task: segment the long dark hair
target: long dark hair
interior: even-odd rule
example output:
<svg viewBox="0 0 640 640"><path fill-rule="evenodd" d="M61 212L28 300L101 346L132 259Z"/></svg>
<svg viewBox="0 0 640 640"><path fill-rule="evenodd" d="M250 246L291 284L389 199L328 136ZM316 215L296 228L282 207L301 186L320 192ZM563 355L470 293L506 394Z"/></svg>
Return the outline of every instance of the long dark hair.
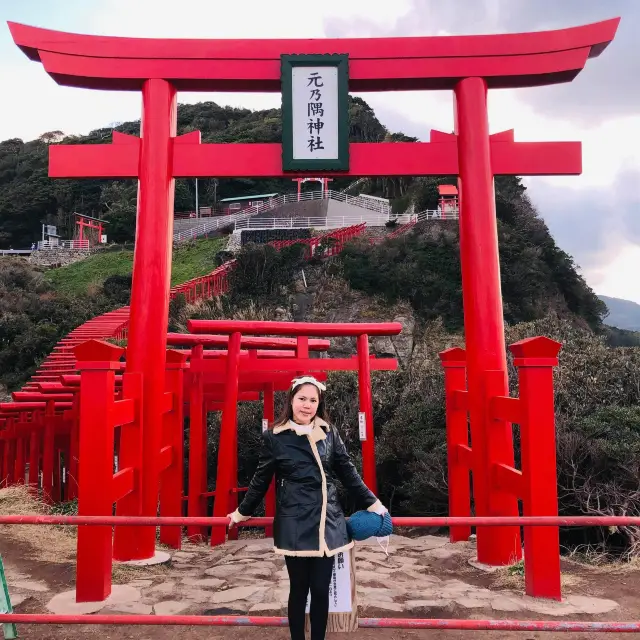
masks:
<svg viewBox="0 0 640 640"><path fill-rule="evenodd" d="M329 423L329 418L325 402L325 393L310 382L305 382L289 389L286 396L285 403L279 416L270 426L271 429L281 426L293 419L293 415L292 402L295 395L300 388L306 385L314 386L318 392L319 398L317 411L314 417L318 417L328 423Z"/></svg>

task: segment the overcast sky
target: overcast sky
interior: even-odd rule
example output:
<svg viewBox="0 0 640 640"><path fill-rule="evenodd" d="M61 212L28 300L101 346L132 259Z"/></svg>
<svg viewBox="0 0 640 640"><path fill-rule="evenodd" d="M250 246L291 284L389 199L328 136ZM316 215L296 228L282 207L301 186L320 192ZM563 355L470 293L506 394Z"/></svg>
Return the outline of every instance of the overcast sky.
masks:
<svg viewBox="0 0 640 640"><path fill-rule="evenodd" d="M0 123L0 140L17 137L29 140L51 130L77 133L140 117L140 96L134 93L98 92L57 86L39 64L31 62L14 46L5 22L9 20L70 32L120 36L204 38L232 37L247 38L271 37L304 38L469 34L532 31L574 26L617 16L623 17L616 39L599 58L589 60L584 70L573 83L551 87L491 92L489 107L492 132L514 128L517 141L582 140L585 171L578 177L526 178L531 197L560 246L575 258L588 282L598 293L640 301L640 149L640 0L393 0L325 0L313 4L299 0L243 0L231 3L212 0L35 0L0 0L0 75L4 86ZM387 128L427 140L430 127L450 132L453 127L452 96L447 91L363 94ZM252 108L279 107L279 94L181 94L180 102L215 101L219 103Z"/></svg>

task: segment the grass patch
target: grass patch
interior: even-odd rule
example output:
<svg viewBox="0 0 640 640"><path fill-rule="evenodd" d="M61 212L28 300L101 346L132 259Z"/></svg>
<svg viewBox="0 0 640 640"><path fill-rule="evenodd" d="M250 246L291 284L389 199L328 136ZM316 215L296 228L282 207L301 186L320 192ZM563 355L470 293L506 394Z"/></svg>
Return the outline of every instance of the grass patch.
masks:
<svg viewBox="0 0 640 640"><path fill-rule="evenodd" d="M217 266L215 259L216 254L224 249L228 240L226 237L211 239L200 239L181 245L173 253L171 285L174 286L195 277L207 274L214 270Z"/></svg>
<svg viewBox="0 0 640 640"><path fill-rule="evenodd" d="M93 288L100 287L106 278L113 275L127 276L132 272L133 256L133 250L118 248L118 250L106 250L95 253L84 260L79 261L67 266L49 270L45 274L45 279L57 292L72 295L86 294Z"/></svg>
<svg viewBox="0 0 640 640"><path fill-rule="evenodd" d="M33 552L32 559L53 563L63 563L75 561L76 551L76 528L68 526L42 525L2 525L0 529L0 534L5 539L12 539L30 546ZM31 492L24 486L14 486L0 490L0 515L47 515L52 513L52 508Z"/></svg>
<svg viewBox="0 0 640 640"><path fill-rule="evenodd" d="M0 525L0 535L6 540L12 540L28 546L31 551L30 559L53 564L76 563L77 527L73 526L39 525ZM77 515L77 501L62 503L50 506L24 486L13 486L8 488L0 489L0 515ZM113 584L125 584L136 579L147 579L166 578L170 572L168 566L134 567L114 562L112 572ZM19 564L19 558L12 558L13 561ZM159 549L165 546L158 544Z"/></svg>
<svg viewBox="0 0 640 640"><path fill-rule="evenodd" d="M107 277L115 275L125 276L131 274L133 263L133 250L122 247L114 248L97 252L86 259L64 267L47 271L45 275L46 281L58 292L73 295L87 294L101 287ZM226 238L199 239L182 245L173 251L172 272L171 282L172 286L198 276L207 274L216 268L215 255L225 247Z"/></svg>

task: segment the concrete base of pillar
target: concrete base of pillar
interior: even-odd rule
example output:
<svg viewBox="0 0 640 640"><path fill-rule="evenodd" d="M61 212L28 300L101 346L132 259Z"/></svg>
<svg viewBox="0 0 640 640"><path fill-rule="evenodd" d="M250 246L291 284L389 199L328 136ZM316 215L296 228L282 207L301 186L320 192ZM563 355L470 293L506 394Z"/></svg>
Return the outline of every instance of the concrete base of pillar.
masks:
<svg viewBox="0 0 640 640"><path fill-rule="evenodd" d="M81 615L97 613L107 606L113 607L122 604L138 601L141 596L140 590L126 585L113 585L111 594L106 600L98 602L90 602L76 603L76 590L63 592L53 597L46 606L48 610L52 613L60 615Z"/></svg>
<svg viewBox="0 0 640 640"><path fill-rule="evenodd" d="M153 557L147 559L124 561L122 562L114 560L114 564L118 564L127 566L144 567L166 564L171 560L171 555L167 552L155 550L156 551Z"/></svg>

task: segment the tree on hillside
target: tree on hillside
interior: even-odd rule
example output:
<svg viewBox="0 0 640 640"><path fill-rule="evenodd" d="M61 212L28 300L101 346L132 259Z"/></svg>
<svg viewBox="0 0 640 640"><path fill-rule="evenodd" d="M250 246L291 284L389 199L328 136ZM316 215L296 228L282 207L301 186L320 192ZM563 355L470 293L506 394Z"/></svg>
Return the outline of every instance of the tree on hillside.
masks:
<svg viewBox="0 0 640 640"><path fill-rule="evenodd" d="M116 242L125 242L131 240L135 234L137 195L137 183L131 180L125 181L109 181L103 185L100 196L100 203L104 211L103 218L109 222L108 231L109 238Z"/></svg>

